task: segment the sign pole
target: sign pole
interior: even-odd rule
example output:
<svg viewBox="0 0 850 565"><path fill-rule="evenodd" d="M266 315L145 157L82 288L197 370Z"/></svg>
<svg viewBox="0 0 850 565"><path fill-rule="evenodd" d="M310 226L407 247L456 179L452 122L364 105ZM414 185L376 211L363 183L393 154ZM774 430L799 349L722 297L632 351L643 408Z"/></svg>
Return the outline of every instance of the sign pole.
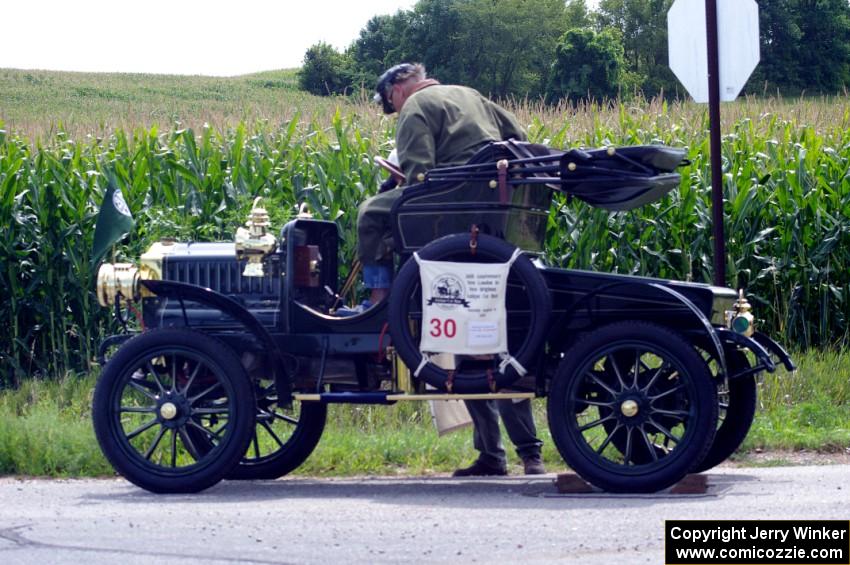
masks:
<svg viewBox="0 0 850 565"><path fill-rule="evenodd" d="M721 132L719 54L717 6L716 0L705 0L705 5L707 40L709 110L710 126L710 159L712 186L712 216L714 247L714 284L718 286L726 286L726 252L724 228L724 217Z"/></svg>

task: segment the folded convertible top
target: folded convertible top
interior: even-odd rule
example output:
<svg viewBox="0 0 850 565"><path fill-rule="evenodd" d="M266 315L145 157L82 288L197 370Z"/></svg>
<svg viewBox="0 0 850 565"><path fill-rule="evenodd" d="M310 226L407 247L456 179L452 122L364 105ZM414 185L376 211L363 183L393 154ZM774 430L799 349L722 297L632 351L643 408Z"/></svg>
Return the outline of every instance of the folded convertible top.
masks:
<svg viewBox="0 0 850 565"><path fill-rule="evenodd" d="M687 163L684 150L660 145L638 146L589 150L574 149L567 151L555 150L548 146L512 141L492 142L480 150L464 165L432 169L426 176L426 182L459 182L499 178L499 170L504 171L501 182L512 184L539 184L578 198L593 206L614 211L630 210L659 199L680 184L680 175L674 172L676 168Z"/></svg>

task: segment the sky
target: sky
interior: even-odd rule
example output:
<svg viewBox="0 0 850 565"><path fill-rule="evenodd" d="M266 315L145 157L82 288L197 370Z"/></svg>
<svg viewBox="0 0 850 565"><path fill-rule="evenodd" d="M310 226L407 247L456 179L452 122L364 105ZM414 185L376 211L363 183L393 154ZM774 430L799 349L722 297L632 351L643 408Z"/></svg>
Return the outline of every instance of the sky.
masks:
<svg viewBox="0 0 850 565"><path fill-rule="evenodd" d="M0 0L0 35L3 45L0 49L0 68L36 69L97 72L139 72L165 74L194 74L218 76L232 76L267 70L299 67L308 47L322 40L341 50L349 46L372 16L411 9L416 0L147 0L143 2L127 0ZM587 5L598 4L592 0Z"/></svg>
<svg viewBox="0 0 850 565"><path fill-rule="evenodd" d="M299 67L307 48L322 40L341 50L348 46L371 17L413 7L416 1L382 0L146 0L142 2L124 0L0 0L0 34L3 46L0 50L0 68L37 69L98 72L134 72L231 76L266 70Z"/></svg>

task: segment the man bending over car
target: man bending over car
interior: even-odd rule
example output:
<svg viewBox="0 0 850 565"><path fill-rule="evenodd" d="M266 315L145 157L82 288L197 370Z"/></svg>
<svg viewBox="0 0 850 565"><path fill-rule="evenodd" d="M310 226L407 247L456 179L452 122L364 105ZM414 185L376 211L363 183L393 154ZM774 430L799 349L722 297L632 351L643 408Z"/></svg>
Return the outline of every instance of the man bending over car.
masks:
<svg viewBox="0 0 850 565"><path fill-rule="evenodd" d="M491 142L512 139L524 141L526 136L512 114L471 88L455 85L445 85L426 77L425 68L420 64L403 63L395 66L383 73L377 83L375 100L380 101L386 114L398 113L396 140L399 164L408 185L423 181L426 172L436 167L465 164L479 149ZM509 436L523 462L526 475L545 473L541 457L542 442L537 438L529 398L517 403L510 400L486 401L465 401L474 424L474 446L480 452L477 460L469 467L456 470L454 476L506 475L507 471L506 455L501 440L498 419L501 414ZM363 267L364 284L370 289L370 298L352 311L339 313L351 315L365 310L388 296L392 275L393 242L390 221L390 209L403 190L385 190L361 204L358 215L358 255Z"/></svg>

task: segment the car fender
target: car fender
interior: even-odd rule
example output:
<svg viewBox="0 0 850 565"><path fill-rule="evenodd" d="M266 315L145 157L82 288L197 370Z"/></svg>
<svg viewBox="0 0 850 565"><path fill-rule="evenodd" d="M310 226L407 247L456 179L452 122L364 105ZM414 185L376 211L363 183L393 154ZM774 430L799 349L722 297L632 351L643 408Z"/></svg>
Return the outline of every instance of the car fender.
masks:
<svg viewBox="0 0 850 565"><path fill-rule="evenodd" d="M561 322L569 318L572 314L592 298L603 292L609 291L613 288L625 286L637 286L653 289L658 292L670 296L687 308L698 322L697 329L702 332L712 345L722 371L720 375L726 375L727 369L724 350L720 337L711 322L693 302L681 293L665 285L653 282L629 280L624 280L605 285L585 294L572 305L561 317ZM553 330L563 326L559 323L553 324Z"/></svg>
<svg viewBox="0 0 850 565"><path fill-rule="evenodd" d="M235 320L243 325L248 332L253 335L271 357L271 369L278 395L279 404L284 405L291 403L291 384L290 379L284 367L282 353L266 327L261 324L253 314L233 299L225 295L204 287L181 282L157 280L143 280L139 283L152 293L160 297L176 299L180 301L187 300L204 304L216 309L230 316Z"/></svg>
<svg viewBox="0 0 850 565"><path fill-rule="evenodd" d="M796 366L787 351L776 342L761 332L754 332L752 336L746 336L725 328L718 328L717 332L724 343L733 344L738 347L749 349L757 358L763 370L773 373L778 368L774 356L789 372L796 370Z"/></svg>

